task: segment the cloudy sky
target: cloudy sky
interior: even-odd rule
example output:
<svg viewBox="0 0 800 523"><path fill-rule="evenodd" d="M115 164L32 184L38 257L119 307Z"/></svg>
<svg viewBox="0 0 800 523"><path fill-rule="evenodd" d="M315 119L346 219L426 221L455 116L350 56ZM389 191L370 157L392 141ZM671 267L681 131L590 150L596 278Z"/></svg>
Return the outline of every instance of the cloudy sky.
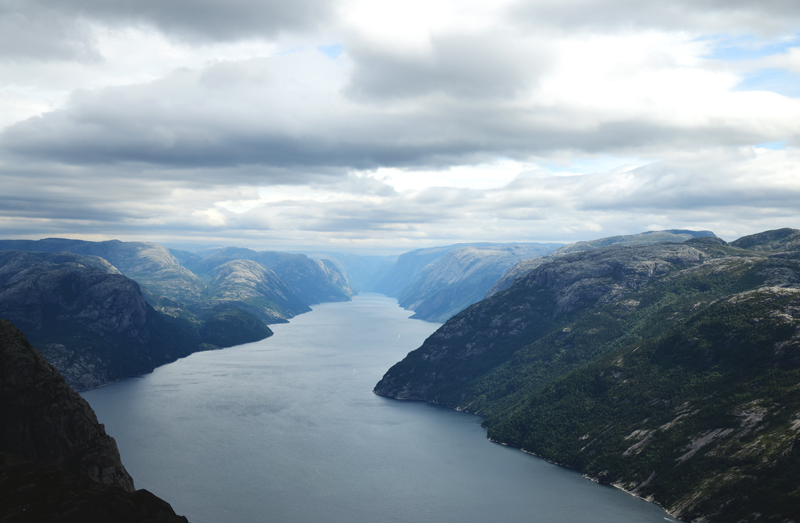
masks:
<svg viewBox="0 0 800 523"><path fill-rule="evenodd" d="M514 0L510 1L434 0L260 0L0 0L0 237L148 240L172 244L232 244L263 249L321 248L381 253L466 241L573 241L666 228L710 229L727 240L774 227L800 227L800 3L795 0Z"/></svg>

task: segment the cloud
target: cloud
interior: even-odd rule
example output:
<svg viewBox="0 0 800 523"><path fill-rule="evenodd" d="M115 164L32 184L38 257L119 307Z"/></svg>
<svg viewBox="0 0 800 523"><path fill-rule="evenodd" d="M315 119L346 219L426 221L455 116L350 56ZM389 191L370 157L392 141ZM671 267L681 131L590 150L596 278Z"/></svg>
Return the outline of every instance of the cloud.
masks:
<svg viewBox="0 0 800 523"><path fill-rule="evenodd" d="M0 125L0 233L32 237L60 235L150 239L203 238L202 243L240 243L261 248L321 244L401 249L459 241L570 241L638 231L648 226L707 228L729 237L769 228L796 225L800 100L791 88L798 67L799 6L786 2L582 0L554 1L409 0L403 3L362 0L271 2L62 0L0 0ZM754 145L779 143L783 149L768 151Z"/></svg>
<svg viewBox="0 0 800 523"><path fill-rule="evenodd" d="M512 98L530 89L546 69L549 62L542 42L533 43L520 39L513 39L489 33L477 34L461 34L432 37L429 48L419 52L403 52L390 48L381 48L365 42L348 48L350 56L354 63L354 69L347 90L349 95L354 98L377 99L407 98L435 94L442 94L458 98Z"/></svg>
<svg viewBox="0 0 800 523"><path fill-rule="evenodd" d="M420 79L410 74L402 81L363 80L365 64L356 59L343 65L314 50L266 58L221 62L197 69L181 69L153 82L75 93L65 107L8 127L0 133L0 149L17 157L79 165L140 165L144 176L154 172L181 180L217 176L213 169L241 169L229 180L265 179L274 183L300 183L318 176L340 176L349 171L384 167L432 169L491 161L501 156L520 160L568 151L579 154L658 155L663 151L784 141L795 144L800 132L800 101L783 96L760 92L732 92L735 81L729 74L670 64L654 66L643 52L626 59L611 58L614 69L592 71L592 83L573 76L587 60L586 50L617 50L620 40L603 38L577 44L571 41L560 47L561 63L545 70L535 57L531 70L517 76L511 66L490 58L505 47L490 48L469 74L477 78L513 78L502 87L459 75L470 70L463 66L464 40L456 39L432 47L444 63L438 67L420 67ZM389 60L367 75L374 80L397 64ZM642 42L656 48L666 45L644 36ZM368 93L368 100L353 99L352 92Z"/></svg>
<svg viewBox="0 0 800 523"><path fill-rule="evenodd" d="M151 27L174 39L196 43L233 41L257 38L273 39L284 33L316 30L333 16L333 4L320 0L297 0L290 2L271 0L255 2L248 0L173 0L166 2L155 0L120 2L109 0L62 0L55 2L44 0L1 0L0 5L0 56L13 57L20 59L79 60L98 59L100 55L94 37L92 27L96 25L118 28L133 26Z"/></svg>
<svg viewBox="0 0 800 523"><path fill-rule="evenodd" d="M783 0L767 0L756 2L745 0L675 0L668 2L643 2L636 0L521 0L509 7L508 18L512 23L544 30L558 30L563 31L586 30L606 33L650 29L712 33L756 33L766 36L795 31L800 21L800 4Z"/></svg>
<svg viewBox="0 0 800 523"><path fill-rule="evenodd" d="M354 174L301 186L265 186L254 190L254 184L235 186L220 177L216 186L166 180L158 182L127 176L120 182L97 183L106 168L98 167L97 179L72 175L68 168L56 173L51 165L31 166L4 178L4 192L0 200L0 228L6 236L46 236L119 237L131 239L198 238L229 244L291 248L314 245L403 251L417 246L472 241L569 241L642 231L651 223L670 228L710 229L728 239L778 226L800 227L795 205L800 197L800 153L798 149L771 150L744 148L720 148L682 154L635 168L566 176L548 174L546 170L527 171L500 187L482 189L442 187L397 191L367 174Z"/></svg>
<svg viewBox="0 0 800 523"><path fill-rule="evenodd" d="M34 6L29 3L9 0L3 0L0 4L0 58L16 60L40 60L44 59L90 61L96 61L100 58L93 41L90 27L80 19L64 16L48 5Z"/></svg>

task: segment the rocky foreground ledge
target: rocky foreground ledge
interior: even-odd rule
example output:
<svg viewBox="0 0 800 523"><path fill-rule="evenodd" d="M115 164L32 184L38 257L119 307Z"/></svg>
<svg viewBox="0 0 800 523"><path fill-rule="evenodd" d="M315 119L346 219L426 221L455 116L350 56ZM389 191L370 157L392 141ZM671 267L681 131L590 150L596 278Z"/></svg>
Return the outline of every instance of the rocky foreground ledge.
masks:
<svg viewBox="0 0 800 523"><path fill-rule="evenodd" d="M106 433L89 404L68 385L56 370L10 321L0 319L0 508L0 521L7 522L140 522L187 523L187 518L176 515L169 504L145 490L135 490L133 481L121 461L115 440Z"/></svg>

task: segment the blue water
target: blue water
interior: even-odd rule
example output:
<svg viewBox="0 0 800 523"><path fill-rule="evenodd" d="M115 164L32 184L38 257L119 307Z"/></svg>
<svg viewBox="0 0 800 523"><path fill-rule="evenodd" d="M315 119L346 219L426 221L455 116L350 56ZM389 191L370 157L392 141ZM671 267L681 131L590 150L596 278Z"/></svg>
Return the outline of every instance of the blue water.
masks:
<svg viewBox="0 0 800 523"><path fill-rule="evenodd" d="M142 376L83 393L118 444L122 457L138 488L145 488L170 502L175 510L195 523L306 522L374 522L639 523L673 521L660 508L612 488L591 483L575 472L488 441L477 417L418 402L401 402L376 396L370 391L386 370L423 342L439 325L409 319L409 312L399 308L394 300L377 295L361 295L348 303L323 304L285 324L274 326L275 335L266 340L229 349L195 354Z"/></svg>

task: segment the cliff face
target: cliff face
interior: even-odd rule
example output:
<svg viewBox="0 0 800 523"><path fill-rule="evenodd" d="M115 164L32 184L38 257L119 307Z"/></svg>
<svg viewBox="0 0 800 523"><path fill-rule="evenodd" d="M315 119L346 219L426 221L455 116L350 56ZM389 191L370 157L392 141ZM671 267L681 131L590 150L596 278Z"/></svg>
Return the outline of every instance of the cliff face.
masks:
<svg viewBox="0 0 800 523"><path fill-rule="evenodd" d="M597 481L611 484L661 504L677 517L696 522L800 521L800 392L800 254L797 250L800 231L779 230L743 238L730 245L716 238L700 237L685 242L634 247L611 246L566 255L544 262L510 286L453 317L421 346L389 370L375 388L376 393L400 399L422 400L484 415L490 438L579 469Z"/></svg>
<svg viewBox="0 0 800 523"><path fill-rule="evenodd" d="M0 319L0 447L0 503L3 521L47 522L54 521L90 523L97 522L142 522L187 523L186 518L176 516L169 504L144 490L135 491L133 481L123 465L114 439L107 434L87 402L70 388L54 367L28 342L23 334L8 320Z"/></svg>
<svg viewBox="0 0 800 523"><path fill-rule="evenodd" d="M133 481L121 463L116 443L98 422L94 413L86 401L70 388L55 368L46 361L43 356L30 345L23 334L10 321L2 319L0 323L0 399L3 422L0 426L0 449L4 452L15 454L26 460L38 460L47 465L56 465L104 484L117 485L129 492L134 490Z"/></svg>

